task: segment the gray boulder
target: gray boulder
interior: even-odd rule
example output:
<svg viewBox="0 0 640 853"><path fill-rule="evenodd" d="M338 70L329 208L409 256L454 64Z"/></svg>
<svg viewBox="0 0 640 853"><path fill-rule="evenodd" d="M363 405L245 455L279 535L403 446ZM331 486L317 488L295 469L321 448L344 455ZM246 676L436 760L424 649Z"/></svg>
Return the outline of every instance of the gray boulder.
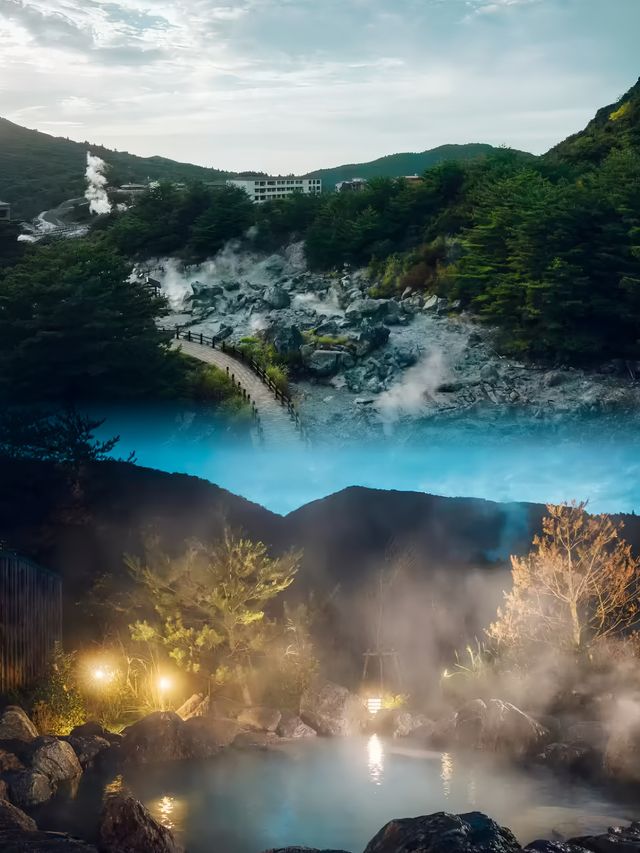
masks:
<svg viewBox="0 0 640 853"><path fill-rule="evenodd" d="M202 716L202 714L197 713L199 708L201 707L205 697L202 693L195 693L188 699L176 710L176 714L184 720L186 720L194 716Z"/></svg>
<svg viewBox="0 0 640 853"><path fill-rule="evenodd" d="M596 721L584 721L568 726L564 735L564 740L569 744L582 744L597 748L605 748L608 737L607 727L603 723Z"/></svg>
<svg viewBox="0 0 640 853"><path fill-rule="evenodd" d="M253 730L260 731L275 732L281 720L281 711L263 706L247 707L239 714L238 719L239 724Z"/></svg>
<svg viewBox="0 0 640 853"><path fill-rule="evenodd" d="M32 769L46 776L55 791L60 784L76 781L82 774L82 768L75 752L71 744L53 737L43 737L38 740L32 755L31 762Z"/></svg>
<svg viewBox="0 0 640 853"><path fill-rule="evenodd" d="M458 815L441 812L426 816L393 820L384 826L366 847L364 853L521 853L521 848L516 838L509 829L502 827L481 812L474 812Z"/></svg>
<svg viewBox="0 0 640 853"><path fill-rule="evenodd" d="M129 796L121 794L112 794L106 798L100 819L99 836L101 850L105 853L161 853L182 853L183 849L175 840L170 830L156 821L142 803Z"/></svg>
<svg viewBox="0 0 640 853"><path fill-rule="evenodd" d="M296 739L306 737L314 737L318 734L314 729L302 721L300 717L290 712L283 712L279 723L276 732L280 737L290 739Z"/></svg>
<svg viewBox="0 0 640 853"><path fill-rule="evenodd" d="M390 331L385 325L367 325L357 336L355 340L355 350L358 357L362 357L385 345L389 339Z"/></svg>
<svg viewBox="0 0 640 853"><path fill-rule="evenodd" d="M0 746L0 774L9 771L15 771L24 769L24 765L22 759L12 750L16 748L17 744L14 744L11 750Z"/></svg>
<svg viewBox="0 0 640 853"><path fill-rule="evenodd" d="M360 323L366 318L372 319L385 317L387 310L387 306L388 300L381 299L361 298L357 298L347 306L345 313L345 317L350 323L355 324Z"/></svg>
<svg viewBox="0 0 640 853"><path fill-rule="evenodd" d="M584 774L593 769L596 763L595 758L596 754L594 750L584 745L560 743L556 742L547 745L537 757L539 761L550 766L556 770L568 772Z"/></svg>
<svg viewBox="0 0 640 853"><path fill-rule="evenodd" d="M286 290L275 286L266 290L264 296L264 301L272 308L277 310L288 308L291 303L290 297Z"/></svg>
<svg viewBox="0 0 640 853"><path fill-rule="evenodd" d="M265 853L348 853L348 851L340 850L325 850L327 849L320 850L316 848L300 847L288 847L284 848L273 848L262 852Z"/></svg>
<svg viewBox="0 0 640 853"><path fill-rule="evenodd" d="M318 377L328 377L333 375L338 372L341 363L342 351L336 350L314 350L309 356L305 358L305 365L310 373Z"/></svg>
<svg viewBox="0 0 640 853"><path fill-rule="evenodd" d="M63 833L51 832L27 831L17 828L11 828L6 830L0 829L0 850L4 853L98 853L97 847Z"/></svg>
<svg viewBox="0 0 640 853"><path fill-rule="evenodd" d="M483 735L484 747L505 752L512 756L521 756L534 753L549 740L549 732L533 718L510 703L501 700L493 699L487 703L487 712L484 720Z"/></svg>
<svg viewBox="0 0 640 853"><path fill-rule="evenodd" d="M368 713L361 699L346 688L331 682L317 680L302 694L300 708L300 718L309 725L321 735L338 736L348 736L357 734L363 731L368 720Z"/></svg>
<svg viewBox="0 0 640 853"><path fill-rule="evenodd" d="M19 740L27 742L33 741L38 735L38 730L21 707L15 706L7 706L0 715L0 740Z"/></svg>
<svg viewBox="0 0 640 853"><path fill-rule="evenodd" d="M268 335L272 343L278 354L285 357L292 357L298 355L301 347L304 341L300 328L294 324L288 325L276 325Z"/></svg>

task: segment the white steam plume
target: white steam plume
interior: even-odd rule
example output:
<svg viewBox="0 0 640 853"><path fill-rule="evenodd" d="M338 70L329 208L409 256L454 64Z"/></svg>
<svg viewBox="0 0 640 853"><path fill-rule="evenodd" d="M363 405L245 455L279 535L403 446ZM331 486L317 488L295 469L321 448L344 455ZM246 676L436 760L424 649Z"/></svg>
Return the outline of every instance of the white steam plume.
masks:
<svg viewBox="0 0 640 853"><path fill-rule="evenodd" d="M104 174L104 170L107 166L102 159L87 152L87 167L85 172L85 176L87 181L87 188L85 192L85 198L90 202L90 212L99 215L107 214L111 212L112 206L110 202L106 191L107 179Z"/></svg>

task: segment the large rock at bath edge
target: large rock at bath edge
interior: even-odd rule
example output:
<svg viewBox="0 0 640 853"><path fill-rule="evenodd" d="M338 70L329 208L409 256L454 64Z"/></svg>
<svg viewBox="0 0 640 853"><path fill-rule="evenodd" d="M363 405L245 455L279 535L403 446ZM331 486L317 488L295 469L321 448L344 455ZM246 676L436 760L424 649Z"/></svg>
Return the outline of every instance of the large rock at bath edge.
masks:
<svg viewBox="0 0 640 853"><path fill-rule="evenodd" d="M263 853L348 853L348 851L340 850L320 850L315 848L299 847L288 847L284 848L280 848L267 850Z"/></svg>
<svg viewBox="0 0 640 853"><path fill-rule="evenodd" d="M521 847L513 834L509 829L501 827L487 816L479 812L457 815L441 812L426 816L393 820L386 824L367 846L364 853L521 853Z"/></svg>
<svg viewBox="0 0 640 853"><path fill-rule="evenodd" d="M0 740L19 740L27 742L33 741L38 735L38 730L21 707L15 706L7 706L0 716Z"/></svg>
<svg viewBox="0 0 640 853"><path fill-rule="evenodd" d="M183 848L177 844L170 830L157 822L143 805L132 797L120 794L114 794L106 798L100 820L99 836L101 850L105 853L164 853L182 853Z"/></svg>
<svg viewBox="0 0 640 853"><path fill-rule="evenodd" d="M282 716L280 711L278 710L263 706L254 706L242 710L237 719L240 725L258 731L275 732Z"/></svg>
<svg viewBox="0 0 640 853"><path fill-rule="evenodd" d="M54 790L62 783L74 781L82 775L82 768L71 744L53 737L44 737L39 739L32 755L31 762L32 769L41 773L48 778Z"/></svg>
<svg viewBox="0 0 640 853"><path fill-rule="evenodd" d="M22 771L9 773L6 778L11 801L20 808L28 809L46 802L53 796L54 790L50 780L42 773L30 769Z"/></svg>
<svg viewBox="0 0 640 853"><path fill-rule="evenodd" d="M0 830L17 829L24 831L33 831L37 830L37 826L34 820L16 806L5 800L0 800Z"/></svg>
<svg viewBox="0 0 640 853"><path fill-rule="evenodd" d="M175 712L155 712L138 721L125 729L121 747L121 753L124 761L141 764L167 762L191 757L185 738L184 727L187 725Z"/></svg>
<svg viewBox="0 0 640 853"><path fill-rule="evenodd" d="M300 714L302 720L322 735L337 736L348 736L357 734L362 732L368 719L366 708L360 698L353 694L346 688L331 682L317 681L308 688L301 697Z"/></svg>
<svg viewBox="0 0 640 853"><path fill-rule="evenodd" d="M286 711L282 713L281 719L276 730L276 732L281 738L294 739L306 737L314 737L318 734L314 729L302 721L301 717Z"/></svg>

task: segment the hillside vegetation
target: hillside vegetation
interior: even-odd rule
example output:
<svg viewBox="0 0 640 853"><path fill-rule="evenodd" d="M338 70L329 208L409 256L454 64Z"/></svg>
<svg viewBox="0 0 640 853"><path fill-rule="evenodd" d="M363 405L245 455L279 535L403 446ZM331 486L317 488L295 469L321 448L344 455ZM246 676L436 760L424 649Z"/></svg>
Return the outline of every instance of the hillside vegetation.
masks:
<svg viewBox="0 0 640 853"><path fill-rule="evenodd" d="M334 190L336 183L358 177L367 180L378 177L396 177L420 175L426 170L446 161L453 160L464 162L492 153L496 150L492 145L478 143L470 143L461 145L445 145L418 153L414 152L387 155L369 162L357 163L322 169L309 173L309 177L322 179L325 192Z"/></svg>
<svg viewBox="0 0 640 853"><path fill-rule="evenodd" d="M111 185L148 180L186 182L201 181L206 182L226 178L229 173L193 165L180 163L161 157L142 158L125 152L116 151L87 142L82 143L24 128L0 117L0 199L11 202L15 217L32 218L42 211L56 206L68 198L82 196L85 189L84 173L86 166L86 155L88 150L105 160L109 167L108 177Z"/></svg>

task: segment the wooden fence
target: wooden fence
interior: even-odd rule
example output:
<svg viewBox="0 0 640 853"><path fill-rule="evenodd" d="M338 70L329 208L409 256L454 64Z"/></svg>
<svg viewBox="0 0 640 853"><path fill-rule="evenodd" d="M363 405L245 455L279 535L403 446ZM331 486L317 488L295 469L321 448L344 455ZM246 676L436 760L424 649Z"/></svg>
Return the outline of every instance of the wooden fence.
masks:
<svg viewBox="0 0 640 853"><path fill-rule="evenodd" d="M0 550L0 695L27 686L35 681L45 668L56 642L60 642L62 633L62 582L59 576L12 552Z"/></svg>
<svg viewBox="0 0 640 853"><path fill-rule="evenodd" d="M219 350L249 367L273 395L275 399L285 408L304 442L310 444L310 436L301 421L299 413L290 395L279 387L268 375L264 368L244 353L242 349L209 336L176 326L177 327L159 327L159 332L170 333L172 337L178 340L183 340ZM261 433L259 412L249 396L248 401L252 403L252 411ZM236 377L230 376L235 381ZM237 385L241 388L239 381Z"/></svg>

